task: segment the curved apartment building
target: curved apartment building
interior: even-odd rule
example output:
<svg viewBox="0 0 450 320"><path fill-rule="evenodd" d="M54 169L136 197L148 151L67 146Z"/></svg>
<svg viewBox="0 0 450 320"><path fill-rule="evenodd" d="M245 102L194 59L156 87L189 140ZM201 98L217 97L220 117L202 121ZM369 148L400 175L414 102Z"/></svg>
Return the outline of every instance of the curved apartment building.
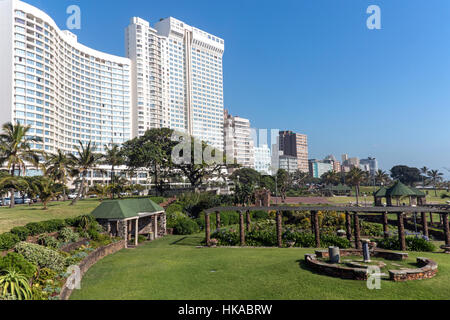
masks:
<svg viewBox="0 0 450 320"><path fill-rule="evenodd" d="M79 140L85 143L91 141L95 143L98 151L102 151L104 144L120 144L132 138L131 73L131 59L107 54L90 48L78 43L76 36L70 32L60 30L52 18L42 11L26 3L16 0L0 0L0 68L1 72L0 83L0 123L15 122L31 125L31 135L39 138L43 141L33 145L34 149L53 152L59 149L69 152L74 152Z"/></svg>

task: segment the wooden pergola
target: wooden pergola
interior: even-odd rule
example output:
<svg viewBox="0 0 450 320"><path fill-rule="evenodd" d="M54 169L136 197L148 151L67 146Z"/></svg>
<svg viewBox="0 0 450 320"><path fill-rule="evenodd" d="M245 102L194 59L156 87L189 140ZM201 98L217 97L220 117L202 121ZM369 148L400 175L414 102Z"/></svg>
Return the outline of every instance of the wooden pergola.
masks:
<svg viewBox="0 0 450 320"><path fill-rule="evenodd" d="M369 214L382 215L382 221L385 239L388 237L388 214L397 214L397 219L398 235L402 251L406 250L406 240L404 222L406 216L421 213L422 230L424 235L429 237L428 225L427 220L426 213L433 213L442 215L444 236L446 245L450 245L450 230L448 216L450 212L450 206L435 206L430 205L422 207L364 207L342 206L280 206L258 207L218 207L209 209L205 211L205 218L206 222L205 226L206 244L209 246L211 242L211 215L215 213L216 221L216 226L218 230L221 228L220 212L233 211L238 212L240 216L240 245L245 247L245 233L244 214L246 214L247 226L247 230L250 230L250 212L255 211L276 211L277 239L277 243L278 247L282 247L282 211L310 212L311 216L311 225L312 231L315 237L316 247L320 249L320 232L318 214L319 211L332 211L345 213L346 236L349 241L353 240L351 226L353 216L354 236L355 248L362 249L360 230L359 215L364 214Z"/></svg>

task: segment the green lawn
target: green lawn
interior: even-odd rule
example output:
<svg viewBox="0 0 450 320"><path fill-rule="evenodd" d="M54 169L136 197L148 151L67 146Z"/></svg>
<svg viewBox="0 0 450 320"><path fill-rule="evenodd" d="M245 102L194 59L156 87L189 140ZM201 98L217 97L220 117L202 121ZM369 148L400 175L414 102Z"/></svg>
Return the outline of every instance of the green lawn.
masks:
<svg viewBox="0 0 450 320"><path fill-rule="evenodd" d="M242 248L196 248L203 236L196 236L171 236L143 245L136 249L123 250L100 261L88 271L82 282L82 289L74 292L71 298L75 300L93 300L100 299L127 300L131 299L144 300L172 299L176 300L193 299L235 299L240 300L257 299L291 299L295 300L310 299L449 299L450 273L450 255L435 253L410 253L411 263L416 257L423 256L434 259L439 265L439 273L435 278L427 280L398 283L383 280L381 290L368 290L364 281L344 280L316 274L304 268L303 261L305 253L312 253L315 249Z"/></svg>
<svg viewBox="0 0 450 320"><path fill-rule="evenodd" d="M81 200L74 206L70 206L71 201L63 202L54 202L50 204L48 210L42 210L43 206L40 204L33 204L32 206L24 205L19 205L12 209L5 207L0 208L0 234L8 231L13 227L26 225L27 223L36 222L54 219L63 219L91 213L98 205L100 201L93 199Z"/></svg>

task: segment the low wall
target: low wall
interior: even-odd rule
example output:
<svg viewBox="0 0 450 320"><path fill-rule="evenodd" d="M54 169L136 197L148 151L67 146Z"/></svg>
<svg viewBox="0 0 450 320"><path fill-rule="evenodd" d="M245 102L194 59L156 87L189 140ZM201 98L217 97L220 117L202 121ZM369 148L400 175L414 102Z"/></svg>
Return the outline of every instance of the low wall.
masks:
<svg viewBox="0 0 450 320"><path fill-rule="evenodd" d="M322 274L325 274L330 276L337 277L344 279L361 280L368 280L368 270L363 268L353 268L330 264L320 261L316 259L316 255L312 254L306 254L305 257L306 264L314 270Z"/></svg>
<svg viewBox="0 0 450 320"><path fill-rule="evenodd" d="M426 258L417 258L417 263L419 268L415 269L401 270L389 270L390 280L397 282L432 278L437 274L438 270L438 264L434 261L430 259Z"/></svg>
<svg viewBox="0 0 450 320"><path fill-rule="evenodd" d="M85 274L89 269L89 268L95 264L100 260L109 255L121 250L125 248L126 242L125 241L121 241L113 243L106 246L99 248L91 253L91 254L78 264L81 274L81 279ZM65 284L61 291L60 296L60 300L68 300L73 290L68 288Z"/></svg>
<svg viewBox="0 0 450 320"><path fill-rule="evenodd" d="M89 239L83 239L79 241L74 243L70 243L70 244L65 246L61 248L61 251L68 252L75 250L79 248L83 245L87 244L89 241Z"/></svg>
<svg viewBox="0 0 450 320"><path fill-rule="evenodd" d="M371 250L370 253L371 255L389 260L397 260L399 261L408 259L408 253L403 253L384 250L377 249L375 250ZM363 252L362 249L340 249L340 257L353 256L363 256ZM315 255L320 258L329 258L329 250L316 250Z"/></svg>

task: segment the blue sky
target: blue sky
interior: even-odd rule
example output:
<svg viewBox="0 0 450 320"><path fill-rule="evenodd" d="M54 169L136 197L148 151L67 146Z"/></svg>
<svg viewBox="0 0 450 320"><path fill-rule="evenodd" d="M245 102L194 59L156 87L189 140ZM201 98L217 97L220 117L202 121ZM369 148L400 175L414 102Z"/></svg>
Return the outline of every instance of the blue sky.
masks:
<svg viewBox="0 0 450 320"><path fill-rule="evenodd" d="M446 0L370 0L281 0L277 1L251 0L187 0L155 1L133 0L124 1L86 0L25 0L45 11L63 28L67 19L66 8L73 3L79 5L82 11L82 29L75 32L81 43L113 54L124 55L124 29L132 16L140 16L153 24L161 18L172 16L225 39L224 74L225 106L234 114L249 118L254 128L273 128L294 130L309 135L310 158L321 158L333 153L338 159L342 153L362 157L373 156L378 158L381 168L388 170L397 163L420 167L425 165L447 173L443 167L450 167L450 1ZM382 30L368 30L366 8L373 4L381 7Z"/></svg>

